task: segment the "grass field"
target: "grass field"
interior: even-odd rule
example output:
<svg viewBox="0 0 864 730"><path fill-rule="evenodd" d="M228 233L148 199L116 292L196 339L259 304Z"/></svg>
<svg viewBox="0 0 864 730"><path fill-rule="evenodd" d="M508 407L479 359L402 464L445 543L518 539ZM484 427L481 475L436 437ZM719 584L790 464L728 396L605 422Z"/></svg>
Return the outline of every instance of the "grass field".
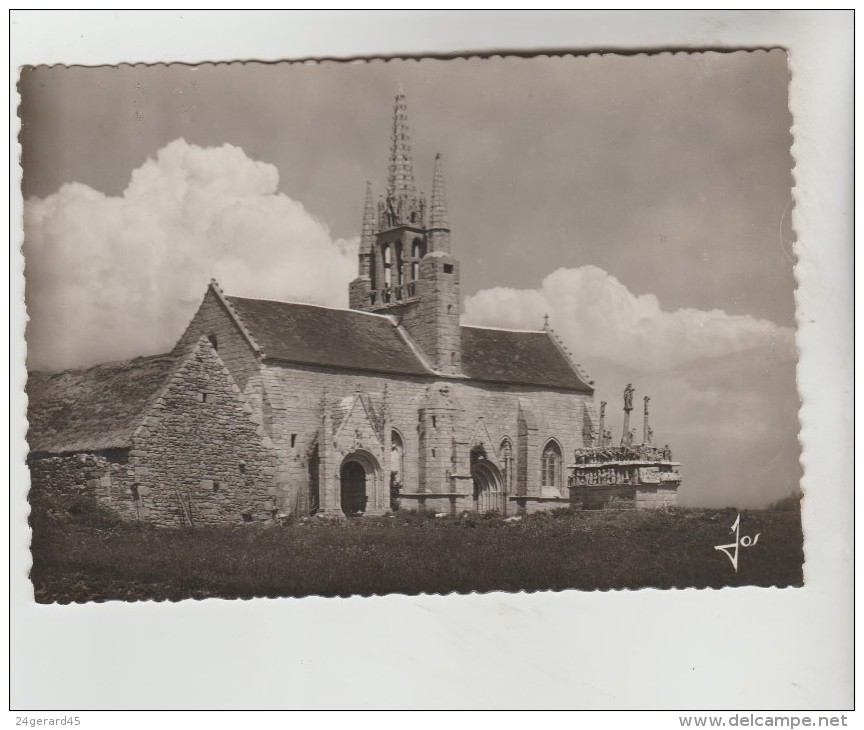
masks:
<svg viewBox="0 0 864 730"><path fill-rule="evenodd" d="M802 585L802 535L799 509L741 512L741 537L761 534L755 546L741 549L737 574L726 556L713 548L735 540L730 529L738 513L734 510L675 510L648 512L560 512L532 515L510 523L494 515L439 518L423 513L399 513L393 517L361 518L333 522L314 518L281 526L169 529L123 524L100 512L44 515L33 511L32 577L37 601L44 603L82 601L299 596L330 596L571 589L590 590L704 587L750 585L783 587Z"/></svg>

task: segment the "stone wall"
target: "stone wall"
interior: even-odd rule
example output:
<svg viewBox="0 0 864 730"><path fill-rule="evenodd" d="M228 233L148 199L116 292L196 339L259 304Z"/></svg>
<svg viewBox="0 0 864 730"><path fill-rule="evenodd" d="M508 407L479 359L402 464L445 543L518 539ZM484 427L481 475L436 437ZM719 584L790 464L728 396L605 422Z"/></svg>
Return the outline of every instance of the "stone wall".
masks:
<svg viewBox="0 0 864 730"><path fill-rule="evenodd" d="M601 485L603 486L571 487L572 503L574 507L587 510L608 509L624 509L628 510L672 507L677 504L677 487L658 487L642 485Z"/></svg>
<svg viewBox="0 0 864 730"><path fill-rule="evenodd" d="M530 514L558 509L565 509L573 506L568 498L527 498L517 497L510 500L508 507L508 513L519 512Z"/></svg>
<svg viewBox="0 0 864 730"><path fill-rule="evenodd" d="M321 400L324 393L334 399L360 391L381 399L386 386L392 428L399 430L404 444L403 492L428 492L448 493L453 485L441 483L420 483L419 463L421 424L418 417L426 401L428 388L437 382L449 387L451 400L457 407L456 425L449 440L469 441L481 417L496 454L505 437L513 443L514 469L519 471L524 458L525 496L531 498L552 497L541 493L542 447L553 438L559 443L565 464L575 448L581 447L584 406L593 409L593 396L569 391L553 391L527 386L481 383L464 380L435 380L416 377L351 372L342 370L270 363L248 383L247 390L264 393L258 399L259 407L272 413L266 424L278 458L277 476L280 509L289 513L308 501L305 495L309 488L308 461L316 444L321 423ZM518 416L520 404L532 413L535 437L524 453L516 448L518 437ZM436 457L443 462L439 474L451 469L451 448L442 453L436 446ZM566 485L562 483L557 493L566 500L568 496ZM468 464L459 467L467 471Z"/></svg>
<svg viewBox="0 0 864 730"><path fill-rule="evenodd" d="M562 505L553 500L568 497L563 471L575 448L583 446L584 409L594 416L593 396L582 393L528 386L485 383L456 378L437 380L432 376L408 376L269 362L259 366L257 357L212 287L179 344L186 344L203 335L216 335L219 354L264 425L265 433L272 439L277 459L278 509L285 513L308 513L314 500L310 499L310 461L314 456L322 420L321 403L325 393L333 401L359 391L381 399L386 385L392 428L400 432L404 445L403 494L436 493L471 491L467 444L481 417L495 454L506 437L513 445L513 489L521 496L543 501L541 508ZM431 478L424 480L420 473L420 413L431 386L446 383L456 409L451 432L435 434L437 466L427 460L424 465ZM558 443L563 457L561 483L552 489L541 490L543 448L552 438ZM458 324L458 305L448 313L443 299L428 310L428 322L414 322L414 336L418 335L417 327L430 326L430 342L447 340L437 329L444 320L450 327L449 316ZM444 484L442 475L454 473L453 450L459 451L455 471L464 478ZM520 443L519 407L531 423ZM458 262L453 261L453 293L458 291ZM426 266L443 266L443 262L427 257ZM431 432L426 429L426 448L431 450ZM439 443L453 443L453 448L441 449ZM324 467L338 471L340 464L328 464ZM381 465L386 482L389 465ZM420 314L421 306L410 305Z"/></svg>
<svg viewBox="0 0 864 730"><path fill-rule="evenodd" d="M268 520L275 516L274 455L257 418L240 393L230 374L208 342L204 339L175 373L133 439L130 461L141 502L141 518L162 525L183 525L226 524Z"/></svg>
<svg viewBox="0 0 864 730"><path fill-rule="evenodd" d="M677 503L677 496L678 492L677 487L654 487L642 485L636 490L635 501L635 505L636 509L648 509L674 507Z"/></svg>
<svg viewBox="0 0 864 730"><path fill-rule="evenodd" d="M415 284L417 301L385 311L397 316L414 341L425 354L428 361L437 371L450 375L459 374L461 367L461 351L459 262L452 256L438 252L425 256L419 264L419 277Z"/></svg>
<svg viewBox="0 0 864 730"><path fill-rule="evenodd" d="M127 450L113 450L109 452L71 454L58 456L36 455L28 459L31 476L30 502L36 505L41 503L56 506L68 505L77 498L94 501L109 507L126 519L137 519L138 515L136 498L132 487L134 483L134 472L130 465Z"/></svg>

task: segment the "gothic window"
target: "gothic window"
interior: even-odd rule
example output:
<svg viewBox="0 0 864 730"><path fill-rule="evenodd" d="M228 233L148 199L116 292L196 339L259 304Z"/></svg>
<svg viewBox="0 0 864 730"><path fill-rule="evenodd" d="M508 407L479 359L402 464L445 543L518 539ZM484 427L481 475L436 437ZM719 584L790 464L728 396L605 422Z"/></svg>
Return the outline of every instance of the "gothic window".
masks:
<svg viewBox="0 0 864 730"><path fill-rule="evenodd" d="M392 251L390 245L385 245L382 249L384 270L384 283L385 287L390 287L392 284Z"/></svg>
<svg viewBox="0 0 864 730"><path fill-rule="evenodd" d="M210 343L215 351L218 351L218 344L217 337L213 334L208 335L208 337Z"/></svg>
<svg viewBox="0 0 864 730"><path fill-rule="evenodd" d="M506 437L501 443L499 451L500 455L500 460L503 467L503 477L505 489L507 493L512 493L513 473L513 453L511 441Z"/></svg>
<svg viewBox="0 0 864 730"><path fill-rule="evenodd" d="M389 484L391 509L395 510L399 508L399 495L404 486L404 446L402 438L398 431L394 430L391 433L390 475Z"/></svg>
<svg viewBox="0 0 864 730"><path fill-rule="evenodd" d="M403 482L404 458L404 444L401 436L398 431L393 430L391 436L391 457L390 462L391 480L391 484L396 483L401 485Z"/></svg>
<svg viewBox="0 0 864 730"><path fill-rule="evenodd" d="M560 446L554 441L549 441L544 449L542 459L542 486L549 487L560 488L561 482L561 464L562 460Z"/></svg>

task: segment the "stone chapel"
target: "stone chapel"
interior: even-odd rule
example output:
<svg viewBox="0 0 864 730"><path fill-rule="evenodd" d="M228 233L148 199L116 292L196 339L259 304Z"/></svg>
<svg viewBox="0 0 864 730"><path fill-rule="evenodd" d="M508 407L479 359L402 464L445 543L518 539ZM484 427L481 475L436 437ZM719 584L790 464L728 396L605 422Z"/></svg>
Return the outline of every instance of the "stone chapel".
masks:
<svg viewBox="0 0 864 730"><path fill-rule="evenodd" d="M598 428L593 385L547 323L534 332L461 325L459 238L449 226L441 155L436 155L429 201L416 188L404 93L396 95L386 189L377 202L367 181L357 276L349 285L349 310L231 296L212 280L199 308L171 354L65 373L31 375L31 471L54 480L68 459L85 477L63 477L67 482L88 478L106 505L121 499L125 515L171 524L277 519L288 515L381 515L396 509L424 509L446 514L492 510L509 515L572 505L575 491L594 484L594 451L604 450L604 472L615 472L618 457ZM93 411L87 426L57 423L56 413L73 413L75 393L97 392L110 400L112 389L134 391L139 399L122 424L98 424L111 409ZM646 489L671 503L677 490L677 474ZM630 454L670 475L672 454ZM638 474L624 471L601 484L637 491ZM113 428L119 435L107 445L77 436ZM149 373L150 388L140 386L140 372Z"/></svg>

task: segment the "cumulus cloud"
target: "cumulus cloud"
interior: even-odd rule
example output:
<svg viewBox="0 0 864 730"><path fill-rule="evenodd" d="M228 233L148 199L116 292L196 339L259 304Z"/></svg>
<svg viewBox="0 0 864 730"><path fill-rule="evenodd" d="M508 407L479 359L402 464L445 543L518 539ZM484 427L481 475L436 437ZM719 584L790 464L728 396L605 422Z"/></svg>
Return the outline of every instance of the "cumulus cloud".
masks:
<svg viewBox="0 0 864 730"><path fill-rule="evenodd" d="M550 315L553 327L582 358L601 357L626 364L635 370L653 371L705 357L714 357L767 345L788 349L794 340L792 330L746 315L730 315L720 310L706 311L687 309L664 312L653 294L635 295L613 276L594 265L571 269L560 269L547 276L537 290L487 289L465 300L466 319L476 324L517 328L537 329L545 312Z"/></svg>
<svg viewBox="0 0 864 730"><path fill-rule="evenodd" d="M35 369L58 369L170 350L192 316L212 276L230 293L265 298L290 299L337 306L347 305L347 285L356 270L356 240L334 240L327 227L299 203L278 192L278 173L275 166L252 160L238 147L201 148L177 139L133 172L129 185L120 197L112 197L75 182L44 198L24 202L24 247L26 276L28 367Z"/></svg>
<svg viewBox="0 0 864 730"><path fill-rule="evenodd" d="M796 491L800 478L794 331L764 320L717 311L682 310L665 312L654 295L634 295L617 279L594 265L573 269L561 269L547 276L537 290L488 289L466 299L466 321L489 326L536 329L548 312L553 328L596 383L596 400L607 400L607 426L620 441L623 426L622 397L624 386L631 381L637 389L637 407L632 416L638 439L642 439L641 396L651 395L651 421L656 441L671 444L675 458L682 462L684 479L679 498L684 505L760 507Z"/></svg>

